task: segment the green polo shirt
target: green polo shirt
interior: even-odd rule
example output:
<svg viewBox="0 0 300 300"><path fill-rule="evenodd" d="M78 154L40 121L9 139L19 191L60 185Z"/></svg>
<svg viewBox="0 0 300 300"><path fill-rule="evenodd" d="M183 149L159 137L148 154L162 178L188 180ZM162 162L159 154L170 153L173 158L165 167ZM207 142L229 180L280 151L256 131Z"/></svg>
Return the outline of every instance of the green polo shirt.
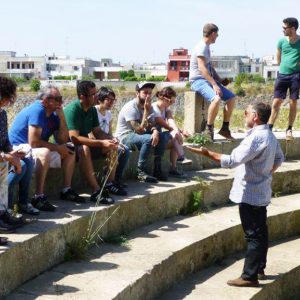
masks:
<svg viewBox="0 0 300 300"><path fill-rule="evenodd" d="M64 112L67 125L68 129L70 130L74 130L78 131L80 136L84 136L87 137L88 135L92 130L94 128L99 126L99 123L97 113L95 107L91 107L88 111L84 111L81 106L79 99L76 99L65 107Z"/></svg>
<svg viewBox="0 0 300 300"><path fill-rule="evenodd" d="M288 75L300 72L300 39L299 39L294 43L288 43L290 42L286 38L282 38L278 43L277 48L280 49L281 53L281 60L279 73L282 74Z"/></svg>

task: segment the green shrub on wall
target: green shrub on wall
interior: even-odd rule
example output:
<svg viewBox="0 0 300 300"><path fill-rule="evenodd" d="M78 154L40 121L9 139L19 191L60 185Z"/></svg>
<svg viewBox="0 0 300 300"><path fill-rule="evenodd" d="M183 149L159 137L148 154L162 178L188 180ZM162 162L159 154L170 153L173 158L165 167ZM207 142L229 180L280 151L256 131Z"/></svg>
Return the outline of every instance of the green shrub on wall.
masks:
<svg viewBox="0 0 300 300"><path fill-rule="evenodd" d="M32 79L30 85L31 90L36 92L40 90L41 83L40 80L36 79Z"/></svg>

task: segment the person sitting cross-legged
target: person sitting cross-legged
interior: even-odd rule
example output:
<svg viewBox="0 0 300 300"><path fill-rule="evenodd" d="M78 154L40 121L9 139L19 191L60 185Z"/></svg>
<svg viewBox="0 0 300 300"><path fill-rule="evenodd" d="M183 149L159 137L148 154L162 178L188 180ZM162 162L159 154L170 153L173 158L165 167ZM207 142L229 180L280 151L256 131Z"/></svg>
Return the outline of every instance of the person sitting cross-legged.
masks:
<svg viewBox="0 0 300 300"><path fill-rule="evenodd" d="M155 123L153 109L151 106L151 96L155 84L148 82L141 82L136 85L136 98L126 103L122 108L119 114L118 119L116 134L120 141L131 149L136 146L139 150L139 155L137 169L138 180L148 182L156 183L159 181L166 181L167 179L161 168L161 160L164 153L165 145L165 141L162 136L162 135L158 130ZM146 168L147 159L150 153L152 148L154 148L154 165L153 176L148 174Z"/></svg>

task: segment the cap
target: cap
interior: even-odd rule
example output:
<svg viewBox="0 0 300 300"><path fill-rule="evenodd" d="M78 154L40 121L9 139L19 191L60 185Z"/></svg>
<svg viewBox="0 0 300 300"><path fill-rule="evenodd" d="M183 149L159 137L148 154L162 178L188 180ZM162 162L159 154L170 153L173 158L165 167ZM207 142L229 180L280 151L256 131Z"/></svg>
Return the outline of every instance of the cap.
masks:
<svg viewBox="0 0 300 300"><path fill-rule="evenodd" d="M136 91L139 91L144 88L149 88L154 89L155 85L154 83L148 82L139 82L136 86Z"/></svg>

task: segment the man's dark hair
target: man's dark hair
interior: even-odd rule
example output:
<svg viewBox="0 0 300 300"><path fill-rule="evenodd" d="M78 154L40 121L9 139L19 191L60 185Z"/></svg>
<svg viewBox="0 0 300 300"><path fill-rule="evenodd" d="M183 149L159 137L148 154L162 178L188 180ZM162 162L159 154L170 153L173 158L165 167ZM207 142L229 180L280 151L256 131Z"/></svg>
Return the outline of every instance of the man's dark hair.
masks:
<svg viewBox="0 0 300 300"><path fill-rule="evenodd" d="M299 24L297 19L292 17L288 17L290 18L285 18L283 21L283 23L288 25L288 27L294 27L296 31L298 28Z"/></svg>
<svg viewBox="0 0 300 300"><path fill-rule="evenodd" d="M218 32L219 29L218 28L215 24L209 23L207 24L205 24L203 28L203 35L204 37L208 37L214 32Z"/></svg>
<svg viewBox="0 0 300 300"><path fill-rule="evenodd" d="M263 124L267 124L268 121L270 117L271 113L271 107L269 104L262 102L257 102L255 101L251 103L251 105L253 109L257 114L260 120Z"/></svg>
<svg viewBox="0 0 300 300"><path fill-rule="evenodd" d="M77 95L79 99L81 95L87 97L89 94L90 89L97 87L93 81L80 81L77 85Z"/></svg>
<svg viewBox="0 0 300 300"><path fill-rule="evenodd" d="M15 101L16 97L16 93L17 85L15 81L11 79L5 77L1 77L0 75L0 100L1 102L1 98L9 98L11 103L12 103Z"/></svg>
<svg viewBox="0 0 300 300"><path fill-rule="evenodd" d="M104 102L105 99L111 96L114 98L115 98L115 94L114 92L111 88L105 87L101 87L97 94L96 93L96 97L97 101Z"/></svg>

